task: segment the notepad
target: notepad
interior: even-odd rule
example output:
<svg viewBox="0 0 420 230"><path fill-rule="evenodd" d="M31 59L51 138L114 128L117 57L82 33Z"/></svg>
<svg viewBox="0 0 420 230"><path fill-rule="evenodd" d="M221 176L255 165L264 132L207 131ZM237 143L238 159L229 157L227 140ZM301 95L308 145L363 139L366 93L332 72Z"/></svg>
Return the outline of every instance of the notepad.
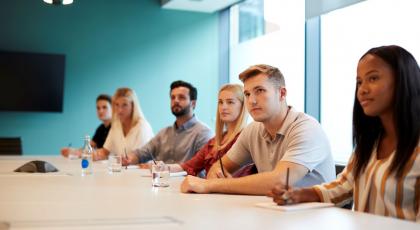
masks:
<svg viewBox="0 0 420 230"><path fill-rule="evenodd" d="M141 168L137 165L129 165L125 167L127 167L127 169L139 169Z"/></svg>
<svg viewBox="0 0 420 230"><path fill-rule="evenodd" d="M187 172L186 171L182 171L180 172L176 172L170 173L170 177L177 177L186 176L187 174Z"/></svg>
<svg viewBox="0 0 420 230"><path fill-rule="evenodd" d="M187 172L186 171L182 171L180 172L174 172L170 173L170 177L177 177L186 176L187 174ZM151 177L151 174L149 173L142 175L144 177Z"/></svg>
<svg viewBox="0 0 420 230"><path fill-rule="evenodd" d="M296 211L301 210L316 209L321 208L332 207L335 205L331 203L312 202L293 204L280 206L273 202L263 202L261 203L256 203L255 206L263 208L265 208L283 211Z"/></svg>

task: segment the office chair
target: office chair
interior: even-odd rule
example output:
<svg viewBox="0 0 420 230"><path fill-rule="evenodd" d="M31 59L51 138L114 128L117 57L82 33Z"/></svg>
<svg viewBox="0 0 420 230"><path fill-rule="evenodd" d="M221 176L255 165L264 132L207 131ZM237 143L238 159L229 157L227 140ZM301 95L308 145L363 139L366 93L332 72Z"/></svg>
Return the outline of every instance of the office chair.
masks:
<svg viewBox="0 0 420 230"><path fill-rule="evenodd" d="M0 155L22 155L21 137L0 137Z"/></svg>
<svg viewBox="0 0 420 230"><path fill-rule="evenodd" d="M339 174L344 170L345 166L346 165L339 164L335 164L336 176L338 176L338 174Z"/></svg>

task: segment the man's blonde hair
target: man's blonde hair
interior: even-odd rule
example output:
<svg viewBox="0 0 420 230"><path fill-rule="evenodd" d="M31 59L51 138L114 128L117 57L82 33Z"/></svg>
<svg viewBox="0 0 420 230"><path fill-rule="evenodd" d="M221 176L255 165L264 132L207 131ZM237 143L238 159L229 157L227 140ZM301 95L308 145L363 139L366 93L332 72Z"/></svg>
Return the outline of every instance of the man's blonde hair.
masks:
<svg viewBox="0 0 420 230"><path fill-rule="evenodd" d="M248 79L258 75L263 74L267 76L269 80L273 83L275 87L285 87L285 80L283 75L278 68L269 65L264 64L260 64L251 66L247 69L239 74L239 79L243 82L244 82Z"/></svg>

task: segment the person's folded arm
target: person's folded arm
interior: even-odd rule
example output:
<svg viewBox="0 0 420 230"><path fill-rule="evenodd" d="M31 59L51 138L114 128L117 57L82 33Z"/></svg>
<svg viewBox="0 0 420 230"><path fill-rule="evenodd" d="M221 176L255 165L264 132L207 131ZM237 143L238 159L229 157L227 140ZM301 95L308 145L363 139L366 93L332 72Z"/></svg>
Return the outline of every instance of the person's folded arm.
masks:
<svg viewBox="0 0 420 230"><path fill-rule="evenodd" d="M215 179L204 180L193 177L187 177L181 185L181 192L213 193L244 194L255 195L265 195L273 188L278 185L284 187L286 182L287 168L289 168L289 184L290 186L302 178L308 173L308 169L301 165L295 163L284 161L280 161L276 166L274 170L270 172L265 172L239 178Z"/></svg>

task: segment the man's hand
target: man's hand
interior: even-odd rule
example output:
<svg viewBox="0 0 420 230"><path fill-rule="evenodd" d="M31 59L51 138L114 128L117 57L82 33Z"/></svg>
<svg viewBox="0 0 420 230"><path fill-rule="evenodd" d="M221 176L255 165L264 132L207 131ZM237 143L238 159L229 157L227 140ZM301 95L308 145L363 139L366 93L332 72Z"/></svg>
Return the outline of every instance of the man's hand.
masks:
<svg viewBox="0 0 420 230"><path fill-rule="evenodd" d="M151 164L149 163L142 163L138 164L138 165L140 169L151 169Z"/></svg>
<svg viewBox="0 0 420 230"><path fill-rule="evenodd" d="M142 169L149 169L151 170L153 164L154 166L155 162L159 165L161 165L166 164L163 161L150 161L146 163L142 163L138 164L139 168Z"/></svg>
<svg viewBox="0 0 420 230"><path fill-rule="evenodd" d="M81 156L81 149L78 149L69 147L65 147L60 150L62 156L67 157L69 157L69 155L73 155L78 157L79 159Z"/></svg>
<svg viewBox="0 0 420 230"><path fill-rule="evenodd" d="M67 157L68 157L69 153L70 153L71 149L70 147L65 147L60 150L62 156Z"/></svg>
<svg viewBox="0 0 420 230"><path fill-rule="evenodd" d="M189 175L185 178L180 187L182 193L210 193L209 186L209 180L207 180Z"/></svg>

